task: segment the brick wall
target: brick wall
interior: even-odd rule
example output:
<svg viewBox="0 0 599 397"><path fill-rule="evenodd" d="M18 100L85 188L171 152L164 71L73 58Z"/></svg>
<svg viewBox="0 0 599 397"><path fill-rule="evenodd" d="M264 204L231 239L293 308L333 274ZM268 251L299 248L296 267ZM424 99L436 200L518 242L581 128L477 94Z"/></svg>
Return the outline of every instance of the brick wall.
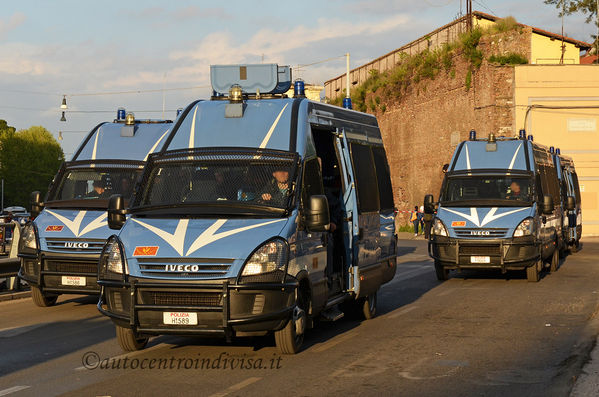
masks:
<svg viewBox="0 0 599 397"><path fill-rule="evenodd" d="M466 76L470 65L459 52L455 54L453 60L456 75L443 71L433 80L426 79L412 85L399 101L382 96L383 88L369 97L381 96L381 105L386 105L386 111L382 113L380 105L375 113L380 125L391 171L395 203L399 210L410 210L416 205L422 205L424 195L431 192L437 200L443 176L442 166L450 161L453 152L458 143L468 138L470 129L475 129L479 137L485 137L491 132L501 135L511 136L517 134L514 118L514 67L491 65L486 60L491 53L499 55L515 51L530 58L530 31L522 30L482 37L479 47L486 56L480 68L473 73L470 90L466 89ZM399 217L398 224L407 223L407 214Z"/></svg>

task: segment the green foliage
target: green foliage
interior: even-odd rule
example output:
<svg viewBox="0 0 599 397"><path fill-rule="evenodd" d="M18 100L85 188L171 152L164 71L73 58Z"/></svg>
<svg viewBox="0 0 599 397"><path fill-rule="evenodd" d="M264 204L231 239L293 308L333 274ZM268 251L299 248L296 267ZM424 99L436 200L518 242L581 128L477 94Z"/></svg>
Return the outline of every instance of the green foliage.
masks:
<svg viewBox="0 0 599 397"><path fill-rule="evenodd" d="M483 54L481 50L477 48L483 33L481 29L475 28L471 32L465 33L460 36L460 42L461 48L463 52L464 57L468 60L473 67L477 69L481 66L483 58Z"/></svg>
<svg viewBox="0 0 599 397"><path fill-rule="evenodd" d="M508 17L496 20L494 25L492 25L491 30L492 33L503 32L505 32L513 30L518 29L520 26L514 17L510 16L508 16Z"/></svg>
<svg viewBox="0 0 599 397"><path fill-rule="evenodd" d="M38 190L44 195L51 180L64 159L64 155L60 146L49 131L40 126L33 126L28 129L15 132L14 128L6 126L6 122L0 119L0 177L5 180L4 199L5 206L16 205L28 207L30 192Z"/></svg>
<svg viewBox="0 0 599 397"><path fill-rule="evenodd" d="M509 53L505 55L491 55L488 60L489 62L494 63L498 63L502 65L510 65L527 64L528 62L526 57L518 53Z"/></svg>
<svg viewBox="0 0 599 397"><path fill-rule="evenodd" d="M559 10L559 15L561 18L562 14L569 15L579 12L586 15L586 24L596 20L597 10L597 0L572 0L564 2L566 0L544 0L544 4L553 5Z"/></svg>
<svg viewBox="0 0 599 397"><path fill-rule="evenodd" d="M381 110L383 114L385 113L387 108L386 104L384 104L381 106Z"/></svg>
<svg viewBox="0 0 599 397"><path fill-rule="evenodd" d="M414 226L411 224L403 224L405 225L400 225L396 230L396 232L405 232L414 233Z"/></svg>

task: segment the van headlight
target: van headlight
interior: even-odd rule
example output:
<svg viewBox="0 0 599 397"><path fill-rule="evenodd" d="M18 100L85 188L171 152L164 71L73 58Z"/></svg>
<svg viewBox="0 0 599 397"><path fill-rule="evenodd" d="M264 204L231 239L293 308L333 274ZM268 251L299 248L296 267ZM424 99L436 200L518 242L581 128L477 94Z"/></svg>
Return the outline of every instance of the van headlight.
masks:
<svg viewBox="0 0 599 397"><path fill-rule="evenodd" d="M268 241L255 250L245 263L240 277L252 276L271 272L281 271L283 275L288 262L289 254L289 249L287 244L284 240L276 238Z"/></svg>
<svg viewBox="0 0 599 397"><path fill-rule="evenodd" d="M122 244L118 237L113 235L108 240L104 247L99 260L98 273L98 280L124 280L124 276L128 274L128 270L124 255Z"/></svg>
<svg viewBox="0 0 599 397"><path fill-rule="evenodd" d="M448 236L447 230L445 226L441 220L437 218L434 219L432 230L432 234L440 236Z"/></svg>
<svg viewBox="0 0 599 397"><path fill-rule="evenodd" d="M19 243L19 252L28 253L37 253L38 248L37 236L36 229L33 223L28 223L22 228L21 235Z"/></svg>
<svg viewBox="0 0 599 397"><path fill-rule="evenodd" d="M535 231L535 226L533 218L526 218L517 226L513 234L513 237L520 237L533 235Z"/></svg>

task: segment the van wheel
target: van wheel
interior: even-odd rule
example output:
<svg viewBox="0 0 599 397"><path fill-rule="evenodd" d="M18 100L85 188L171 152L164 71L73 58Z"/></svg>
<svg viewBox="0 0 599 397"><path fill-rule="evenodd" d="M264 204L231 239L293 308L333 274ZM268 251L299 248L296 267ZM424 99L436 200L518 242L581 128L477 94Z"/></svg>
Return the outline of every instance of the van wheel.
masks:
<svg viewBox="0 0 599 397"><path fill-rule="evenodd" d="M552 273L556 271L557 271L559 264L559 253L557 247L554 250L551 260L550 267L550 272Z"/></svg>
<svg viewBox="0 0 599 397"><path fill-rule="evenodd" d="M127 351L133 351L142 350L146 345L148 341L148 338L141 338L136 335L135 334L132 329L123 327L116 325L116 334L118 342L122 350Z"/></svg>
<svg viewBox="0 0 599 397"><path fill-rule="evenodd" d="M527 280L530 282L538 282L540 279L539 263L543 264L542 263L542 259L539 259L536 263L530 266L526 269L527 276Z"/></svg>
<svg viewBox="0 0 599 397"><path fill-rule="evenodd" d="M373 318L376 316L377 308L377 290L375 292L364 298L360 300L361 303L362 313L365 319L368 320Z"/></svg>
<svg viewBox="0 0 599 397"><path fill-rule="evenodd" d="M449 270L444 268L440 262L436 261L435 261L434 265L435 267L436 275L439 281L444 281L448 279L449 277Z"/></svg>
<svg viewBox="0 0 599 397"><path fill-rule="evenodd" d="M293 311L293 315L284 328L278 331L275 331L275 341L278 351L282 354L295 354L299 352L303 343L304 335L306 327L306 316L305 311L298 306L296 306Z"/></svg>
<svg viewBox="0 0 599 397"><path fill-rule="evenodd" d="M53 295L42 293L38 286L31 286L31 295L32 299L35 304L40 307L49 307L54 305L57 301L58 295Z"/></svg>

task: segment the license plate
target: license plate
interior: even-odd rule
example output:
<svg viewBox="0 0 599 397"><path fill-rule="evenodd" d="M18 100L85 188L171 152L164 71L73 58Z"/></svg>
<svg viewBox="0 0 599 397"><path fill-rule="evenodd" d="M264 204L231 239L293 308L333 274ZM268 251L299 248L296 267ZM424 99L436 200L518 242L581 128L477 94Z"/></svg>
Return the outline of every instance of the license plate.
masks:
<svg viewBox="0 0 599 397"><path fill-rule="evenodd" d="M62 280L61 281L62 285L73 286L85 286L86 284L86 277L72 276L62 276Z"/></svg>
<svg viewBox="0 0 599 397"><path fill-rule="evenodd" d="M471 259L471 263L490 263L490 257L488 256L471 256L470 261Z"/></svg>
<svg viewBox="0 0 599 397"><path fill-rule="evenodd" d="M163 323L169 325L198 325L197 317L197 313L193 312L163 312Z"/></svg>

